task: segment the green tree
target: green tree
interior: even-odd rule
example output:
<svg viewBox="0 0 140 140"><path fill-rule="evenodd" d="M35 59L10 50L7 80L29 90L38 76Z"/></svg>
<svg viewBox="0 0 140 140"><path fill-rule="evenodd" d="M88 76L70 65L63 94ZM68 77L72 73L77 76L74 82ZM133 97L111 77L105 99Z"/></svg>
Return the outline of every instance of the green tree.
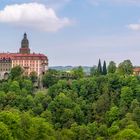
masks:
<svg viewBox="0 0 140 140"><path fill-rule="evenodd" d="M33 97L31 95L27 95L27 97L24 97L22 102L21 103L20 107L21 107L22 110L26 111L33 108L35 105Z"/></svg>
<svg viewBox="0 0 140 140"><path fill-rule="evenodd" d="M21 133L21 131L19 123L20 122L20 118L18 112L16 111L10 112L12 111L4 111L0 112L0 122L3 122L0 124L4 123L5 125L5 129L4 127L4 126L3 124L3 129L4 129L6 130L4 131L8 131L9 128L9 132L7 132L8 136L9 137L11 137L11 134L13 138L16 139L20 139L22 131ZM6 127L7 124L8 129ZM2 131L1 128L0 130Z"/></svg>
<svg viewBox="0 0 140 140"><path fill-rule="evenodd" d="M97 72L99 75L102 74L102 69L101 60L99 59L98 65Z"/></svg>
<svg viewBox="0 0 140 140"><path fill-rule="evenodd" d="M124 75L129 75L133 73L133 66L130 60L125 60L121 63L120 63L117 70L119 74Z"/></svg>
<svg viewBox="0 0 140 140"><path fill-rule="evenodd" d="M47 71L47 74L46 72L42 79L43 85L43 86L48 88L49 87L57 83L59 79L59 76L58 71L50 69Z"/></svg>
<svg viewBox="0 0 140 140"><path fill-rule="evenodd" d="M80 65L79 67L72 69L72 73L75 79L79 79L84 77L84 72L82 67Z"/></svg>
<svg viewBox="0 0 140 140"><path fill-rule="evenodd" d="M30 140L31 139L31 135L29 131L30 127L31 129L32 123L32 118L30 114L28 113L30 112L27 112L20 114L20 123L19 124L21 129L22 127L22 134L20 139L23 140Z"/></svg>
<svg viewBox="0 0 140 140"><path fill-rule="evenodd" d="M107 137L108 135L108 129L106 124L104 124L100 125L100 127L98 129L98 133L100 136Z"/></svg>
<svg viewBox="0 0 140 140"><path fill-rule="evenodd" d="M133 111L133 118L138 124L140 127L140 107L136 107Z"/></svg>
<svg viewBox="0 0 140 140"><path fill-rule="evenodd" d="M106 61L104 61L103 66L103 72L102 70L103 75L106 75L107 74Z"/></svg>
<svg viewBox="0 0 140 140"><path fill-rule="evenodd" d="M10 131L8 128L8 126L2 122L0 122L0 140L14 140Z"/></svg>
<svg viewBox="0 0 140 140"><path fill-rule="evenodd" d="M48 123L43 120L45 119L39 118L32 118L31 122L32 120L32 122L31 126L29 130L30 138L30 140L53 140L55 139L54 135L55 136L54 130L53 130L52 126Z"/></svg>
<svg viewBox="0 0 140 140"><path fill-rule="evenodd" d="M45 119L47 122L52 123L52 114L50 110L46 109L46 110L42 112L41 117Z"/></svg>
<svg viewBox="0 0 140 140"><path fill-rule="evenodd" d="M60 93L59 95L55 97L54 101L53 101L49 104L48 108L51 112L52 114L53 122L55 122L55 126L56 128L67 127L65 126L69 127L70 127L70 126L73 122L73 110L72 110L74 106L74 104L72 100L63 93Z"/></svg>
<svg viewBox="0 0 140 140"><path fill-rule="evenodd" d="M139 84L135 84L135 88L134 89L137 100L140 102L140 85Z"/></svg>
<svg viewBox="0 0 140 140"><path fill-rule="evenodd" d="M75 140L92 140L93 138L90 132L90 131L86 125L77 125L75 122L73 125L72 123L71 129L75 134Z"/></svg>
<svg viewBox="0 0 140 140"><path fill-rule="evenodd" d="M131 129L125 129L121 131L114 137L114 139L112 140L139 140L140 138L138 133Z"/></svg>
<svg viewBox="0 0 140 140"><path fill-rule="evenodd" d="M123 105L130 106L132 101L133 101L134 96L133 93L132 89L129 87L125 87L127 86L123 87L122 86L121 92L121 96L120 94L121 98L121 104Z"/></svg>
<svg viewBox="0 0 140 140"><path fill-rule="evenodd" d="M33 84L32 84L31 80L25 79L23 80L22 80L21 84L21 88L26 89L26 90L28 93L32 93L33 88Z"/></svg>
<svg viewBox="0 0 140 140"><path fill-rule="evenodd" d="M111 108L110 111L107 112L107 117L106 115L107 119L107 123L110 125L116 120L117 120L119 116L119 108L116 106L115 106Z"/></svg>
<svg viewBox="0 0 140 140"><path fill-rule="evenodd" d="M75 120L78 124L82 124L84 120L84 113L81 109L79 105L76 105L73 111L74 112L74 116Z"/></svg>
<svg viewBox="0 0 140 140"><path fill-rule="evenodd" d="M6 96L5 92L1 91L0 92L0 108L1 108L6 105Z"/></svg>
<svg viewBox="0 0 140 140"><path fill-rule="evenodd" d="M98 126L97 122L92 122L94 123L89 123L87 126L93 138L94 140L98 132Z"/></svg>
<svg viewBox="0 0 140 140"><path fill-rule="evenodd" d="M38 93L37 91L34 97L34 101L37 105L38 104L43 102L43 98L44 100L46 96L45 94L46 93L42 91L38 91Z"/></svg>
<svg viewBox="0 0 140 140"><path fill-rule="evenodd" d="M7 83L7 81L5 81L0 84L0 90L5 92L6 93L9 91L9 87L11 83L10 79ZM10 82L9 83L9 81L10 81Z"/></svg>
<svg viewBox="0 0 140 140"><path fill-rule="evenodd" d="M16 66L12 68L10 74L11 79L14 79L19 77L23 74L24 70L19 66Z"/></svg>
<svg viewBox="0 0 140 140"><path fill-rule="evenodd" d="M111 137L120 131L120 129L118 125L117 125L112 125L108 130L108 131L110 138L111 139L113 138Z"/></svg>
<svg viewBox="0 0 140 140"><path fill-rule="evenodd" d="M48 89L48 95L52 98L53 98L60 94L61 92L66 91L69 89L69 85L68 81L64 80L59 80L58 83L52 86Z"/></svg>
<svg viewBox="0 0 140 140"><path fill-rule="evenodd" d="M10 91L14 92L18 94L20 93L20 89L19 82L17 81L13 81L10 86L9 88L9 92Z"/></svg>
<svg viewBox="0 0 140 140"><path fill-rule="evenodd" d="M77 94L85 99L89 99L87 100L92 101L96 98L96 96L98 93L97 84L94 78L82 78L84 79L80 79L78 80L73 82L72 85L73 91L74 89L76 93L79 93Z"/></svg>
<svg viewBox="0 0 140 140"><path fill-rule="evenodd" d="M140 104L137 99L134 99L131 103L130 110L132 111L136 108L140 106Z"/></svg>
<svg viewBox="0 0 140 140"><path fill-rule="evenodd" d="M57 131L56 139L61 140L75 140L75 133L73 132L69 129L64 128L64 130L63 128L60 132L59 130L59 136Z"/></svg>
<svg viewBox="0 0 140 140"><path fill-rule="evenodd" d="M117 68L116 65L117 64L113 61L110 61L109 65L108 66L108 71L107 69L108 73L115 73Z"/></svg>
<svg viewBox="0 0 140 140"><path fill-rule="evenodd" d="M97 114L102 116L108 109L110 105L109 96L108 94L104 94L100 96L99 97L99 98L96 103L96 108ZM102 117L101 118L102 120Z"/></svg>
<svg viewBox="0 0 140 140"><path fill-rule="evenodd" d="M35 115L39 115L44 111L43 107L41 103L38 104L34 106L36 107L32 107L34 108L32 109Z"/></svg>

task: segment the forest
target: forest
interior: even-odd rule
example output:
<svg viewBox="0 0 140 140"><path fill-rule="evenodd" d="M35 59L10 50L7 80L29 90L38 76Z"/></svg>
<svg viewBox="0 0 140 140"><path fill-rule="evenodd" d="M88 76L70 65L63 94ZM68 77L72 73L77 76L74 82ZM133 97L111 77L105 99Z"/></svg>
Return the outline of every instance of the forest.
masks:
<svg viewBox="0 0 140 140"><path fill-rule="evenodd" d="M37 81L39 81L36 73L32 72L29 76L25 76L22 67L17 66L12 69L7 80L1 80L0 83L0 140L140 140L140 77L133 75L133 66L130 60L125 60L117 66L112 60L107 67L105 60L102 67L101 61L99 60L98 66L91 68L90 75L86 75L83 71L82 67L75 68L70 72L57 71L52 69L50 69L45 73L41 79L42 86L36 86Z"/></svg>

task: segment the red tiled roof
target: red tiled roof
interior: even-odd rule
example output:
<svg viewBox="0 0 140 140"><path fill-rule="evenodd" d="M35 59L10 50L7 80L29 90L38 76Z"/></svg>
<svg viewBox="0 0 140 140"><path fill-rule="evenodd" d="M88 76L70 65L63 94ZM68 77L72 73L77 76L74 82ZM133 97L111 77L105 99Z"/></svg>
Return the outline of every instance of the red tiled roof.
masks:
<svg viewBox="0 0 140 140"><path fill-rule="evenodd" d="M133 71L136 72L140 72L140 68L134 68Z"/></svg>
<svg viewBox="0 0 140 140"><path fill-rule="evenodd" d="M46 56L43 54L38 54L34 53L28 54L14 53L0 53L0 58L7 58L16 59L20 57L31 57L38 58L38 57L43 60L48 59L47 56Z"/></svg>
<svg viewBox="0 0 140 140"><path fill-rule="evenodd" d="M12 57L10 53L0 53L0 58L11 58Z"/></svg>

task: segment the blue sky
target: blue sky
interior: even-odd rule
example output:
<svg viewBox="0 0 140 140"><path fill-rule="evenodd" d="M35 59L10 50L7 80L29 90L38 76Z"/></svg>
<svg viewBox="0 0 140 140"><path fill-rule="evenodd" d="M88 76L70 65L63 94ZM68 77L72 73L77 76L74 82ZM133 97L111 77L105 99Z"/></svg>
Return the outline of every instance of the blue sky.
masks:
<svg viewBox="0 0 140 140"><path fill-rule="evenodd" d="M138 0L117 0L5 0L0 0L0 52L17 52L20 46L20 42L23 36L23 32L27 32L30 43L30 47L33 52L43 53L47 55L49 59L49 66L60 65L90 65L88 66L97 65L99 58L108 62L112 60L116 62L117 64L126 59L131 59L134 65L140 65L140 7L140 1Z"/></svg>

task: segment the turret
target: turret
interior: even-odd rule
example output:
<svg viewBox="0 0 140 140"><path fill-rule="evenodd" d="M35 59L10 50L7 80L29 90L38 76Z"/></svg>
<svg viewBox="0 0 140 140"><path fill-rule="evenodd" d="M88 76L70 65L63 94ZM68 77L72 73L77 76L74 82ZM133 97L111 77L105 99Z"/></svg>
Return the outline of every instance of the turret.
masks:
<svg viewBox="0 0 140 140"><path fill-rule="evenodd" d="M21 42L21 46L20 51L21 54L30 54L29 42L27 38L27 34L25 33L24 32L24 36Z"/></svg>

